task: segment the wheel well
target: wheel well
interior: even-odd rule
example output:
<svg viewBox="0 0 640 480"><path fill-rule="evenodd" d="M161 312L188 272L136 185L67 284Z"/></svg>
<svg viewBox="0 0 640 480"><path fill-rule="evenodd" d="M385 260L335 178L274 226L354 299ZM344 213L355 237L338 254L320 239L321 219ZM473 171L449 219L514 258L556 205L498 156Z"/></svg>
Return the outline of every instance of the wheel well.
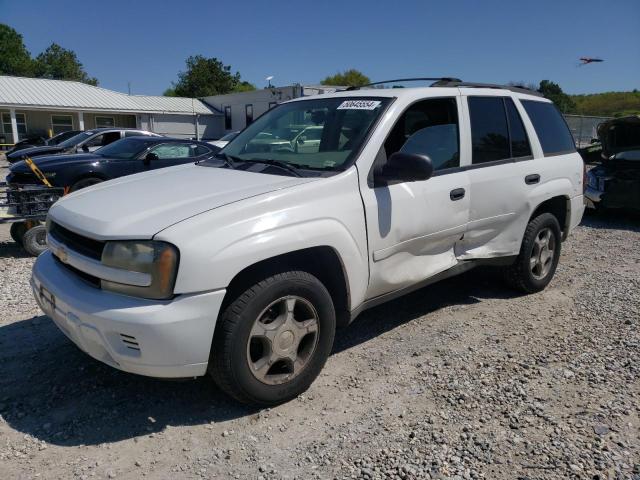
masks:
<svg viewBox="0 0 640 480"><path fill-rule="evenodd" d="M325 246L298 250L263 260L244 269L235 276L230 283L221 308L221 312L239 295L256 282L267 277L280 272L295 270L305 271L315 276L322 282L329 292L333 300L336 313L337 322L339 326L347 325L350 320L350 301L347 280L343 265L339 256L333 248Z"/></svg>
<svg viewBox="0 0 640 480"><path fill-rule="evenodd" d="M94 172L88 172L86 173L79 175L81 176L76 177L70 182L70 186L82 180L90 178L97 178L105 181L109 179L104 175L100 173Z"/></svg>
<svg viewBox="0 0 640 480"><path fill-rule="evenodd" d="M568 230L568 226L570 203L569 199L563 196L557 196L540 203L531 216L531 220L543 213L550 213L556 217L563 233L563 239L565 238Z"/></svg>

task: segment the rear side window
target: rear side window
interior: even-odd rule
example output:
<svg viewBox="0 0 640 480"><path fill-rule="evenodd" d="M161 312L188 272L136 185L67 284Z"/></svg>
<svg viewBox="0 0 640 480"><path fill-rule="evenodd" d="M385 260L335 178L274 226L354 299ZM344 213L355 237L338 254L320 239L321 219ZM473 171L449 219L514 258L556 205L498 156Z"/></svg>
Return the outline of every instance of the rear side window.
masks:
<svg viewBox="0 0 640 480"><path fill-rule="evenodd" d="M541 144L544 155L549 156L575 152L575 143L566 123L555 105L551 103L527 100L521 100L522 103L533 125Z"/></svg>
<svg viewBox="0 0 640 480"><path fill-rule="evenodd" d="M472 143L472 164L478 164L507 159L511 157L510 153L509 134L504 104L502 97L469 97L468 100L471 123Z"/></svg>
<svg viewBox="0 0 640 480"><path fill-rule="evenodd" d="M511 144L511 156L514 158L528 157L532 156L532 153L527 135L521 118L513 102L509 97L504 99L508 118Z"/></svg>

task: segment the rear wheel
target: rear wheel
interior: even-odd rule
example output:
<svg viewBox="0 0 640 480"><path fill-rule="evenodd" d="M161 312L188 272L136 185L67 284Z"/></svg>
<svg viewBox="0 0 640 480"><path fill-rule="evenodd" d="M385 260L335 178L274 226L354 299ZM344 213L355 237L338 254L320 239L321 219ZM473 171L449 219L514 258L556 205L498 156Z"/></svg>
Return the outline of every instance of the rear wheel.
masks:
<svg viewBox="0 0 640 480"><path fill-rule="evenodd" d="M95 177L88 177L90 178L85 178L78 181L71 186L70 191L71 192L72 192L103 182L103 179Z"/></svg>
<svg viewBox="0 0 640 480"><path fill-rule="evenodd" d="M522 242L520 252L514 264L505 268L505 278L512 287L526 293L533 293L543 290L550 282L556 270L560 255L561 247L561 233L560 226L556 217L549 213L543 213L529 222Z"/></svg>
<svg viewBox="0 0 640 480"><path fill-rule="evenodd" d="M30 255L37 256L44 252L47 248L46 239L46 225L38 225L28 230L24 235L23 240L23 247Z"/></svg>
<svg viewBox="0 0 640 480"><path fill-rule="evenodd" d="M271 276L254 284L236 297L220 317L212 347L210 362L210 373L220 388L241 402L257 405L273 405L285 402L304 392L320 373L332 348L336 323L334 307L329 292L317 278L306 272L290 271Z"/></svg>
<svg viewBox="0 0 640 480"><path fill-rule="evenodd" d="M16 222L11 224L10 230L10 234L13 240L20 245L24 244L23 243L23 237L27 230L27 226L25 222Z"/></svg>

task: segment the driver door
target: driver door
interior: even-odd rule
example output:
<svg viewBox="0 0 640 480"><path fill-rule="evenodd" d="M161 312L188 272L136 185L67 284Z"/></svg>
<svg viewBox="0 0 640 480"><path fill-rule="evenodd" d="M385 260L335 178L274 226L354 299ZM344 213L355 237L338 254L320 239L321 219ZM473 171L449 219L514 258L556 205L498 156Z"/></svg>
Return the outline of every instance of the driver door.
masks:
<svg viewBox="0 0 640 480"><path fill-rule="evenodd" d="M369 299L411 286L458 264L454 247L461 240L466 229L469 217L469 178L467 173L460 168L459 97L423 100L408 107L393 128L376 158L367 186L363 186L362 193L367 221L370 263L370 280L367 295ZM376 171L397 151L427 155L431 158L434 166L434 174L429 180L378 185L375 180Z"/></svg>

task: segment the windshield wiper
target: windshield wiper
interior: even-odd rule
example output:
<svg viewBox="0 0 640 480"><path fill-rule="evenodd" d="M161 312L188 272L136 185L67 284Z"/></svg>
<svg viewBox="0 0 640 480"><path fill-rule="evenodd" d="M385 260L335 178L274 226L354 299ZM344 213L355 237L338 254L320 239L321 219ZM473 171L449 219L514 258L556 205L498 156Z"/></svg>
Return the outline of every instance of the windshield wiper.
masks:
<svg viewBox="0 0 640 480"><path fill-rule="evenodd" d="M298 169L291 164L281 161L273 159L252 159L250 160L243 160L244 162L253 163L260 163L272 166L274 166L287 171L291 173L296 177L300 177L304 176L298 172Z"/></svg>

